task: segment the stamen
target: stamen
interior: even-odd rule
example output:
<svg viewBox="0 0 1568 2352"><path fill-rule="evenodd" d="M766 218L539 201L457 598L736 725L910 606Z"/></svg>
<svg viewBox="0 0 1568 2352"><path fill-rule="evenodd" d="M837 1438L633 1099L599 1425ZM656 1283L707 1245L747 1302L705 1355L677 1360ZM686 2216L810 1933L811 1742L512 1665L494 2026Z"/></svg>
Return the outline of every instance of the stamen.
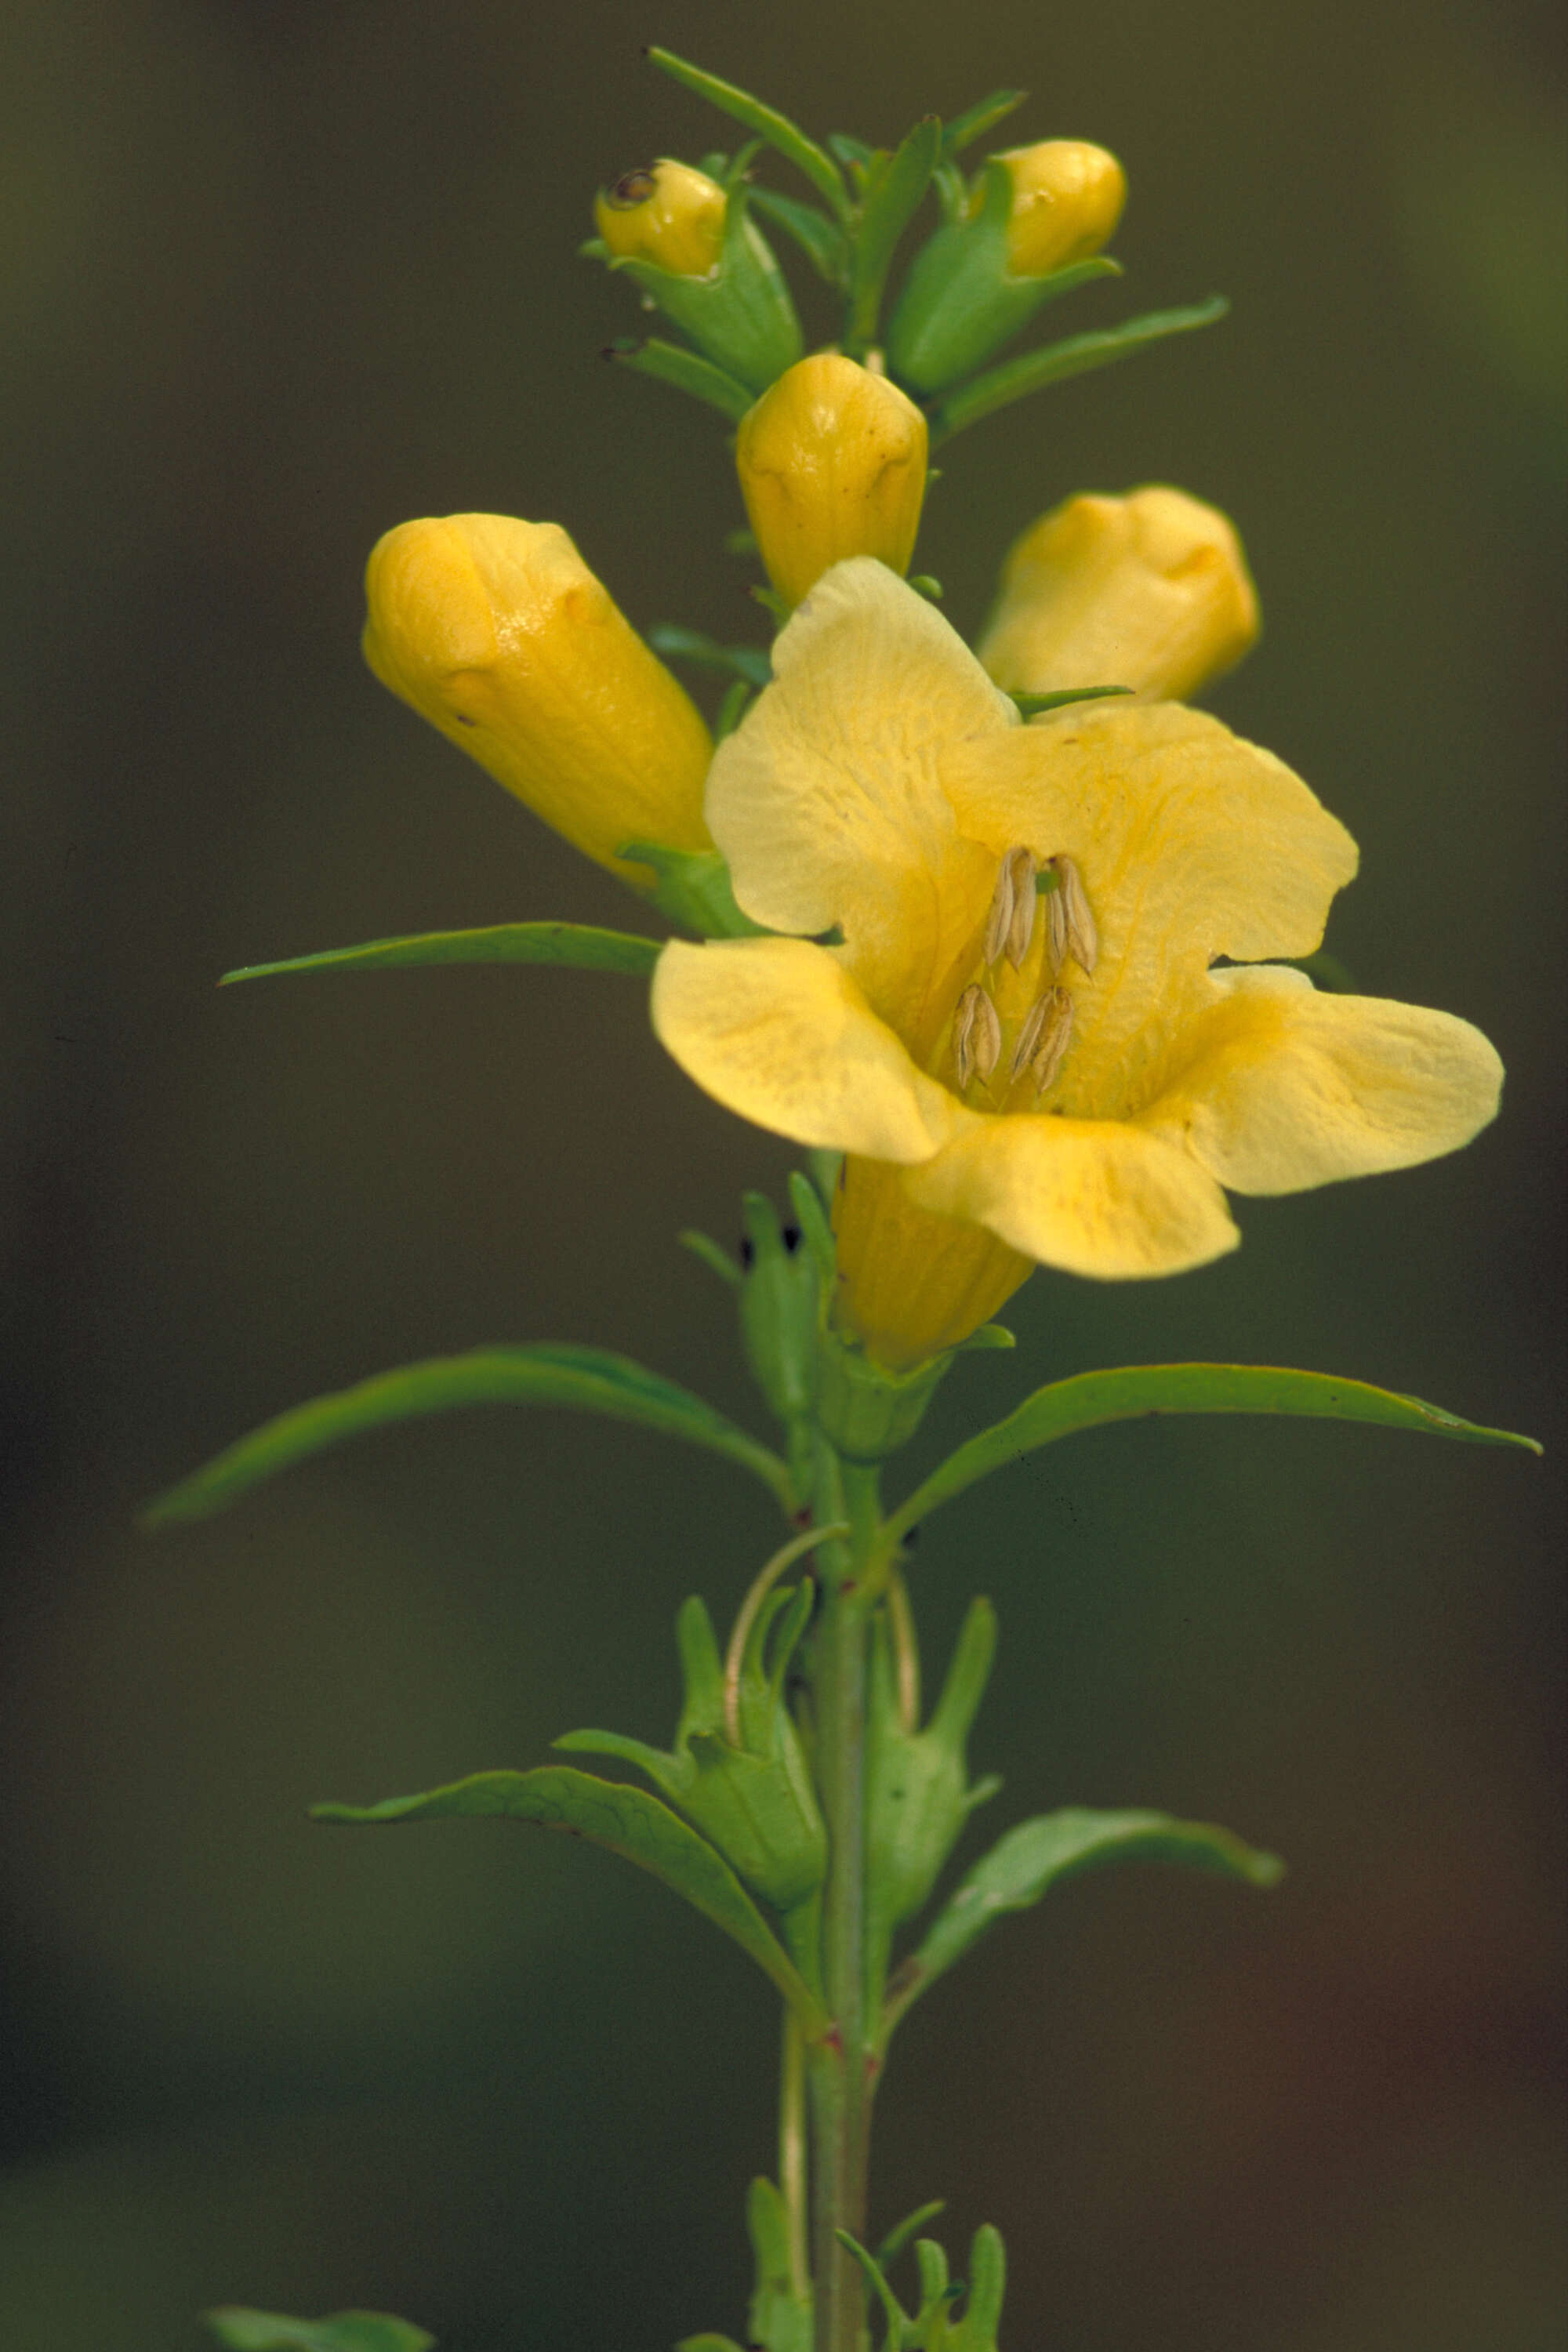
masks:
<svg viewBox="0 0 1568 2352"><path fill-rule="evenodd" d="M999 1057L1002 1041L1000 1022L994 1006L986 992L977 984L971 984L961 995L954 1013L952 1045L959 1093L965 1091L974 1074L988 1079Z"/></svg>
<svg viewBox="0 0 1568 2352"><path fill-rule="evenodd" d="M1058 877L1058 890L1052 895L1053 918L1059 904L1066 953L1072 955L1087 976L1093 973L1098 956L1098 932L1079 872L1071 857L1060 854L1050 861Z"/></svg>
<svg viewBox="0 0 1568 2352"><path fill-rule="evenodd" d="M1059 877L1059 859L1053 858L1048 863L1052 873L1058 877L1057 885L1046 897L1048 959L1053 975L1059 971L1068 954L1068 926L1066 907L1066 892Z"/></svg>
<svg viewBox="0 0 1568 2352"><path fill-rule="evenodd" d="M1002 1045L1002 1029L996 1008L988 993L981 989L974 1011L973 1034L972 1040L976 1068L981 1079L989 1079L999 1059Z"/></svg>
<svg viewBox="0 0 1568 2352"><path fill-rule="evenodd" d="M973 1070L973 1057L971 1043L975 1016L975 1008L984 992L975 984L971 984L960 996L954 1013L952 1042L958 1091L962 1094L966 1090Z"/></svg>
<svg viewBox="0 0 1568 2352"><path fill-rule="evenodd" d="M1018 846L1010 851L1004 862L1004 872L1008 875L1012 887L1013 903L1005 942L1007 960L1016 971L1020 969L1031 943L1036 917L1037 898L1034 884L1037 863L1033 852L1026 846Z"/></svg>
<svg viewBox="0 0 1568 2352"><path fill-rule="evenodd" d="M983 949L984 961L988 969L995 963L1009 938L1014 915L1013 852L1009 853L1002 859L986 922Z"/></svg>
<svg viewBox="0 0 1568 2352"><path fill-rule="evenodd" d="M1037 1096L1055 1079L1067 1051L1072 1033L1074 1015L1073 999L1065 988L1054 987L1040 1003L1043 1009L1042 1031L1032 1066Z"/></svg>
<svg viewBox="0 0 1568 2352"><path fill-rule="evenodd" d="M1017 1035L1010 1065L1009 1081L1016 1081L1033 1057L1051 1003L1052 992L1048 991L1031 1008Z"/></svg>

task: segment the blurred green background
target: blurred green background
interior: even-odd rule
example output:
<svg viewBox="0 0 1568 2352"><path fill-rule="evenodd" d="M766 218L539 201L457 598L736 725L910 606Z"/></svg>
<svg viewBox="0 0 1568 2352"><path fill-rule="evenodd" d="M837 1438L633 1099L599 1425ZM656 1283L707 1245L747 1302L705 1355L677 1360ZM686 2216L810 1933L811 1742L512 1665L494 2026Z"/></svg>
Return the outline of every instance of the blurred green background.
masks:
<svg viewBox="0 0 1568 2352"><path fill-rule="evenodd" d="M1546 2352L1564 2337L1557 1570L1562 1453L1556 1184L1563 1089L1559 537L1567 473L1563 53L1545 8L1369 0L888 4L476 0L57 0L9 12L2 38L9 773L1 814L4 1585L0 2336L11 2352L194 2352L206 2303L406 2310L455 2352L653 2347L742 2319L743 2181L770 2162L773 2017L762 1979L652 1884L588 1852L480 1824L359 1839L309 1828L302 1808L542 1758L553 1733L589 1721L662 1738L677 1705L669 1619L689 1589L731 1607L774 1537L763 1503L721 1465L558 1416L456 1416L332 1456L201 1529L140 1537L137 1503L268 1412L389 1363L492 1338L576 1337L623 1348L751 1414L723 1296L672 1242L685 1223L731 1234L742 1186L782 1180L788 1155L708 1105L651 1047L636 988L521 971L345 976L214 994L223 967L400 930L548 914L635 924L636 909L373 684L355 653L363 553L403 517L481 508L563 520L633 617L761 634L719 536L740 519L719 421L598 362L629 298L574 255L595 184L656 152L699 153L724 132L638 57L657 38L829 127L884 139L1005 82L1035 90L1016 135L1094 137L1128 162L1127 285L1079 297L1070 327L1226 290L1230 322L1024 405L946 452L920 551L972 628L1009 538L1066 492L1169 478L1235 514L1259 576L1268 634L1215 707L1305 772L1364 846L1330 939L1365 989L1451 1007L1489 1030L1511 1071L1503 1120L1464 1156L1396 1178L1241 1209L1245 1250L1202 1275L1137 1291L1037 1277L1010 1313L1021 1349L959 1370L910 1458L910 1475L1052 1372L1125 1358L1227 1354L1351 1371L1558 1442L1545 1463L1363 1431L1222 1423L1114 1428L1037 1458L927 1532L917 1595L936 1655L977 1585L998 1602L1005 1648L973 1757L1008 1780L984 1831L1055 1802L1149 1803L1225 1821L1291 1861L1276 1896L1152 1873L1089 1880L998 1935L909 2025L883 2104L876 2221L945 2193L951 2242L991 2218L1009 2239L1014 2352Z"/></svg>

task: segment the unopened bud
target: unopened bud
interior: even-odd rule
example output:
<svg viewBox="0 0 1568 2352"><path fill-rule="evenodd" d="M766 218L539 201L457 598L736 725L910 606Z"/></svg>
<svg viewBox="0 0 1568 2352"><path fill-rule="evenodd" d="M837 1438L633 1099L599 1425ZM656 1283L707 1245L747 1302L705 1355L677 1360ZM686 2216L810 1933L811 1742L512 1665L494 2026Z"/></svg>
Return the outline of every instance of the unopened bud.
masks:
<svg viewBox="0 0 1568 2352"><path fill-rule="evenodd" d="M1126 178L1120 162L1106 150L1086 142L1048 141L1005 152L990 160L1007 168L1013 197L1006 229L1007 264L1016 276L1033 278L1098 253L1110 239L1119 223L1126 199Z"/></svg>
<svg viewBox="0 0 1568 2352"><path fill-rule="evenodd" d="M927 478L928 431L921 412L889 380L840 355L822 352L799 362L779 379L740 422L736 463L746 508L771 582L788 605L797 604L829 565L851 557L868 554L902 575L912 557Z"/></svg>
<svg viewBox="0 0 1568 2352"><path fill-rule="evenodd" d="M636 634L560 526L472 514L406 522L382 537L368 560L363 652L373 672L573 845L640 889L652 885L648 871L615 855L629 840L643 839L693 852L712 847L702 814L702 792L712 747L707 728L683 689Z"/></svg>
<svg viewBox="0 0 1568 2352"><path fill-rule="evenodd" d="M595 197L594 220L613 258L640 258L680 277L707 277L718 267L722 245L727 202L724 189L705 174L679 162L663 158L648 169L627 172Z"/></svg>
<svg viewBox="0 0 1568 2352"><path fill-rule="evenodd" d="M1083 142L1052 141L989 157L960 216L944 224L917 255L888 330L888 361L898 379L923 394L937 393L973 372L1026 323L1049 293L1052 274L1099 253L1120 220L1127 187L1121 165L1107 151Z"/></svg>
<svg viewBox="0 0 1568 2352"><path fill-rule="evenodd" d="M688 166L665 158L650 169L626 173L595 199L595 215L601 239L597 249L612 268L628 274L649 304L658 308L713 362L745 390L761 393L801 355L802 335L793 299L770 247L748 213L743 182L726 188Z"/></svg>
<svg viewBox="0 0 1568 2352"><path fill-rule="evenodd" d="M1150 485L1121 497L1076 496L1040 519L1015 544L1004 564L999 597L977 651L993 679L1008 692L1040 693L1094 685L1122 685L1147 699L1184 698L1236 664L1256 640L1259 625L1258 601L1237 534L1220 511L1171 488Z"/></svg>

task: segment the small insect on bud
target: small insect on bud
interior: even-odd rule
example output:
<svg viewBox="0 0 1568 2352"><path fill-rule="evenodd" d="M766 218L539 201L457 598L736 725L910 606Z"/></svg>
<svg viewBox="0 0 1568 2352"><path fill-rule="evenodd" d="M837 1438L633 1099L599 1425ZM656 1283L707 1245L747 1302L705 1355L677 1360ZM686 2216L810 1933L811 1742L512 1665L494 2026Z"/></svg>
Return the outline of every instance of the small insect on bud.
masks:
<svg viewBox="0 0 1568 2352"><path fill-rule="evenodd" d="M643 258L679 277L707 277L718 265L722 247L727 199L723 189L705 174L678 162L663 158L653 166L626 173L595 198L595 225L613 257Z"/></svg>
<svg viewBox="0 0 1568 2352"><path fill-rule="evenodd" d="M994 1005L984 988L973 983L961 995L954 1013L952 1045L959 1092L965 1091L973 1075L988 1079L999 1058L1002 1040L1000 1022Z"/></svg>
<svg viewBox="0 0 1568 2352"><path fill-rule="evenodd" d="M1068 992L1058 985L1049 991L1036 1010L1042 1017L1030 1067L1035 1080L1037 1095L1042 1094L1057 1076L1070 1041L1074 1022L1074 1003Z"/></svg>

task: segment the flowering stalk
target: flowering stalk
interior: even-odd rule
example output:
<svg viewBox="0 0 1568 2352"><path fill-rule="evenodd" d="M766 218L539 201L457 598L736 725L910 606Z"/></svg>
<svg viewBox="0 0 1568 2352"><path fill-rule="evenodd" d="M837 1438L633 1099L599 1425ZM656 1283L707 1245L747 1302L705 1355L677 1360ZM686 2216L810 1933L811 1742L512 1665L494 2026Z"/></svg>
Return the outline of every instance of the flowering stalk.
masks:
<svg viewBox="0 0 1568 2352"><path fill-rule="evenodd" d="M956 160L1019 102L1001 91L944 127L927 116L892 150L816 141L752 95L658 50L653 60L751 133L740 154L634 170L599 194L595 252L687 338L617 347L617 355L735 422L738 481L780 632L771 646L727 646L672 624L639 636L558 526L471 514L397 526L371 555L365 652L374 674L542 819L691 937L668 939L544 920L382 941L229 974L472 961L544 962L647 981L658 1041L710 1097L811 1155L781 1211L748 1193L740 1262L702 1234L682 1239L735 1296L744 1354L780 1434L777 1448L670 1381L604 1349L541 1341L426 1360L283 1414L163 1497L152 1517L194 1519L351 1433L466 1402L569 1405L698 1445L760 1482L786 1528L721 1640L700 1594L677 1613L683 1705L668 1748L609 1729L567 1731L556 1748L611 1759L638 1780L559 1763L479 1773L416 1796L317 1808L318 1819L361 1824L479 1815L523 1820L596 1842L657 1876L749 1954L784 2001L777 2179L752 2182L746 2214L757 2266L746 2340L763 2352L863 2352L874 2306L884 2352L997 2352L1005 2264L994 2230L975 2234L961 2305L940 2244L915 2239L915 2308L899 2301L894 2267L932 2205L869 2250L868 2186L873 2100L899 2022L1002 1913L1027 1910L1069 1873L1128 1859L1177 1861L1265 1887L1280 1865L1214 1824L1070 1808L1016 1822L943 1898L940 1883L970 1814L998 1785L970 1780L966 1749L996 1644L990 1601L972 1601L936 1706L921 1724L917 1633L901 1562L916 1523L1032 1449L1103 1423L1176 1411L1350 1418L1479 1444L1531 1444L1363 1382L1263 1367L1186 1363L1083 1372L1040 1387L881 1510L880 1482L963 1351L1014 1344L991 1318L1036 1268L1105 1282L1200 1269L1240 1243L1226 1195L1281 1193L1417 1163L1465 1144L1497 1110L1501 1066L1485 1037L1451 1013L1313 989L1305 971L1358 854L1346 830L1283 764L1184 704L1254 642L1258 605L1237 535L1217 510L1168 486L1067 499L1016 541L977 652L948 626L913 562L933 438L1027 393L1218 314L1168 311L985 364L1048 303L1098 275L1126 192L1120 163L1088 143L1056 140L992 154L970 182ZM422 2329L364 2312L310 2324L233 2309L209 2315L224 2342L256 2352L426 2352ZM795 303L752 211L796 245L844 301L840 347L804 356ZM940 215L880 322L899 247L929 195ZM659 654L722 682L711 730ZM814 201L752 184L764 146L804 177ZM731 2337L701 2335L682 2352L740 2352Z"/></svg>

